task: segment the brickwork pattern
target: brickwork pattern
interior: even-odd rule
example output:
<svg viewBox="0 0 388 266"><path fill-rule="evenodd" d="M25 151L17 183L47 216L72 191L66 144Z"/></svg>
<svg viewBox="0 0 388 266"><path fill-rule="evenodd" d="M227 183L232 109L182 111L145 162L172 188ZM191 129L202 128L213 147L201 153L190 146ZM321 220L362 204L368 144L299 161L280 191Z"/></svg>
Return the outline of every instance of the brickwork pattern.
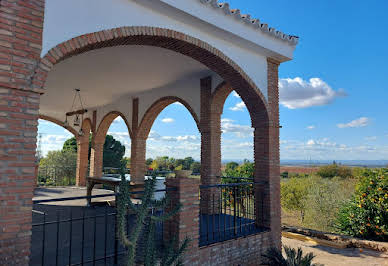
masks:
<svg viewBox="0 0 388 266"><path fill-rule="evenodd" d="M213 108L212 107L212 80L210 76L201 80L200 84L201 114L201 122L200 126L201 136L201 185L212 185L220 183L221 169L221 113ZM217 189L213 188L201 189L201 213L206 214L212 214L220 210L220 195Z"/></svg>
<svg viewBox="0 0 388 266"><path fill-rule="evenodd" d="M32 203L33 189L36 183L35 171L36 161L36 143L39 103L40 95L36 93L6 88L0 86L0 206L0 265L27 265L30 252L30 242L32 214Z"/></svg>
<svg viewBox="0 0 388 266"><path fill-rule="evenodd" d="M280 193L280 165L279 124L279 99L278 76L278 68L280 63L268 57L267 63L268 67L267 71L268 89L268 102L270 109L270 124L268 128L269 132L268 150L269 152L268 156L269 162L269 185L267 193L269 194L270 200L270 226L274 242L274 243L279 249L281 245L281 216Z"/></svg>
<svg viewBox="0 0 388 266"><path fill-rule="evenodd" d="M167 211L174 208L179 204L181 204L181 210L173 217L168 221L164 223L164 238L167 242L176 239L179 244L187 238L191 240L190 244L184 257L184 265L198 265L199 257L198 258L199 234L199 180L190 178L167 178L165 183L167 189L177 189L174 191L168 191L167 195L171 201L171 207Z"/></svg>
<svg viewBox="0 0 388 266"><path fill-rule="evenodd" d="M268 232L218 243L208 246L199 248L198 242L199 236L199 181L196 179L182 178L176 179L166 179L166 186L168 189L175 188L177 191L169 191L168 196L171 200L171 208L177 204L182 204L181 212L179 213L168 222L165 223L164 234L164 240L170 240L176 237L181 242L188 236L192 241L190 246L185 254L183 259L184 265L207 265L211 266L216 265L260 265L261 261L260 254L264 253L268 247L273 245L272 236L270 232Z"/></svg>
<svg viewBox="0 0 388 266"><path fill-rule="evenodd" d="M36 149L36 141L40 96L38 87L33 89L32 78L39 66L42 38L44 7L45 0L0 0L0 7L0 203L0 265L27 265L30 252L30 245L33 189L36 183L35 171L36 163L35 153Z"/></svg>
<svg viewBox="0 0 388 266"><path fill-rule="evenodd" d="M89 158L89 141L92 124L91 120L87 118L83 121L82 126L83 135L78 135L77 138L77 158L76 181L76 186L86 186L86 177L88 168Z"/></svg>

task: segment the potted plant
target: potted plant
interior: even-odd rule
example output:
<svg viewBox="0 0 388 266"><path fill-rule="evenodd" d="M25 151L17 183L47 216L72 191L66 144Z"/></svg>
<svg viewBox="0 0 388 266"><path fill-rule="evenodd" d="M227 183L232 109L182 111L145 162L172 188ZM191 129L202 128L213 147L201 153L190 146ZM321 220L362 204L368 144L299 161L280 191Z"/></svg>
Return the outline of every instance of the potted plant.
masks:
<svg viewBox="0 0 388 266"><path fill-rule="evenodd" d="M178 178L188 178L192 173L192 171L187 167L182 166L184 165L180 165L174 169L175 177Z"/></svg>

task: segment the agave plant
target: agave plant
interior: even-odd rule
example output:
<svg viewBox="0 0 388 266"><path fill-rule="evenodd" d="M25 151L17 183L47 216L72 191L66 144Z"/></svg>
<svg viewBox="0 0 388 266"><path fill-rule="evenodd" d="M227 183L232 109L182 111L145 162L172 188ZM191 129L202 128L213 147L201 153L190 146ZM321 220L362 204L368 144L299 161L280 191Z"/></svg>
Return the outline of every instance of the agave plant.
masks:
<svg viewBox="0 0 388 266"><path fill-rule="evenodd" d="M311 263L315 256L311 253L304 255L302 250L300 247L296 250L290 247L284 246L286 257L283 257L282 251L276 248L271 248L264 254L261 256L265 259L263 265L276 266L324 266L321 264Z"/></svg>

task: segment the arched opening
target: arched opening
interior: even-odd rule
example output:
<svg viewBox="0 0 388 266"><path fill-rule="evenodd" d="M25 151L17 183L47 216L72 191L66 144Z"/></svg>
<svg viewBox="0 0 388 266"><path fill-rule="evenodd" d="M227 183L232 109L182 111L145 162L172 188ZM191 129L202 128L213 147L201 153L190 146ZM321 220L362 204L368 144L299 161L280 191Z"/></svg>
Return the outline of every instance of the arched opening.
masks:
<svg viewBox="0 0 388 266"><path fill-rule="evenodd" d="M98 126L96 133L92 136L90 162L90 175L96 177L102 177L105 167L107 171L113 170L113 172L117 172L118 169L122 167L126 167L127 163L124 157L130 148L130 140L132 137L132 132L126 117L121 112L113 111L105 115ZM112 133L108 131L113 130Z"/></svg>
<svg viewBox="0 0 388 266"><path fill-rule="evenodd" d="M37 147L36 154L36 166L35 170L36 176L37 186L41 187L52 186L68 186L75 185L76 181L77 163L76 141L75 140L73 150L69 145L78 133L77 133L75 129L69 126L64 127L63 123L53 118L46 116L39 116L38 125Z"/></svg>
<svg viewBox="0 0 388 266"><path fill-rule="evenodd" d="M191 171L191 174L199 175L200 171L200 135L197 122L195 117L188 107L187 107L179 101L177 101L166 106L159 112L154 120L147 139L146 158L146 165L149 170L161 176L165 176L171 173L175 170L184 170Z"/></svg>
<svg viewBox="0 0 388 266"><path fill-rule="evenodd" d="M251 118L244 102L238 94L234 91L231 91L225 100L221 117L221 146L222 174L225 177L239 177L235 180L230 179L228 182L232 181L252 181L254 177L253 164L254 157L253 136L253 130L251 124ZM243 180L239 178L248 178Z"/></svg>
<svg viewBox="0 0 388 266"><path fill-rule="evenodd" d="M241 182L252 183L253 190L239 198L251 198L254 208L251 210L244 205L250 205L250 203L239 200L240 208L250 217L254 217L258 225L264 227L269 227L271 218L270 211L270 183L271 179L270 172L271 163L267 161L272 152L270 148L270 142L269 117L264 109L260 114L255 111L254 103L243 91L236 89L230 84L224 82L217 87L212 96L211 109L212 120L221 127L220 133L216 132L213 133L219 142L223 142L223 150L226 156L231 156L228 152L228 141L231 147L230 152L241 158L230 158L238 161L223 165L223 174L220 169L216 174L229 176L223 180L231 183ZM222 153L221 148L213 150L219 157L222 161ZM225 108L229 108L225 113ZM237 111L241 115L236 115ZM242 160L242 156L246 157Z"/></svg>
<svg viewBox="0 0 388 266"><path fill-rule="evenodd" d="M167 168L167 162L159 163L158 167L151 165L157 157L161 157L166 156L171 157L175 153L165 147L154 149L158 145L165 145L169 146L173 143L183 142L192 144L196 143L197 152L191 155L196 155L198 164L200 140L198 134L199 120L196 114L192 108L187 102L180 98L171 96L172 97L164 97L158 100L149 107L145 113L136 132L136 137L132 140L131 173L131 178L136 182L143 182L145 174L148 169L146 167L147 163L146 158L154 157L152 161L148 161L148 167L160 174L163 172L169 172L175 169L175 167L184 168L190 168L195 161L194 159L187 158L191 165L183 165L182 161L174 162ZM182 156L189 147L185 146L178 147L174 147L180 149ZM196 123L190 123L192 126L186 127L188 119L192 119ZM154 124L157 129L154 131L150 131ZM147 145L150 145L147 157ZM173 158L183 160L185 158ZM182 165L176 165L173 163L179 163ZM159 128L163 132L158 132ZM158 116L162 119L157 120ZM162 136L166 134L169 136Z"/></svg>

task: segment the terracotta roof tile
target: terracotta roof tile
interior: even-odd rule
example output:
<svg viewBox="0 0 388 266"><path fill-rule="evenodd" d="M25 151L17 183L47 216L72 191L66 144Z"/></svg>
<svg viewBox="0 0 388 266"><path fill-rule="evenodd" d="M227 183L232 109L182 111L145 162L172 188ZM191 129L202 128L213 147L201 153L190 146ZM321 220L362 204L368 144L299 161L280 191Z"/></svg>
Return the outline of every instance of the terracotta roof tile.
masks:
<svg viewBox="0 0 388 266"><path fill-rule="evenodd" d="M252 19L249 14L241 14L239 9L230 9L229 3L219 3L218 0L199 0L200 2L216 9L221 9L226 15L230 15L240 20L248 25L257 29L274 37L288 42L292 45L297 45L298 43L299 37L286 34L282 32L268 26L269 24L261 23L259 19Z"/></svg>

